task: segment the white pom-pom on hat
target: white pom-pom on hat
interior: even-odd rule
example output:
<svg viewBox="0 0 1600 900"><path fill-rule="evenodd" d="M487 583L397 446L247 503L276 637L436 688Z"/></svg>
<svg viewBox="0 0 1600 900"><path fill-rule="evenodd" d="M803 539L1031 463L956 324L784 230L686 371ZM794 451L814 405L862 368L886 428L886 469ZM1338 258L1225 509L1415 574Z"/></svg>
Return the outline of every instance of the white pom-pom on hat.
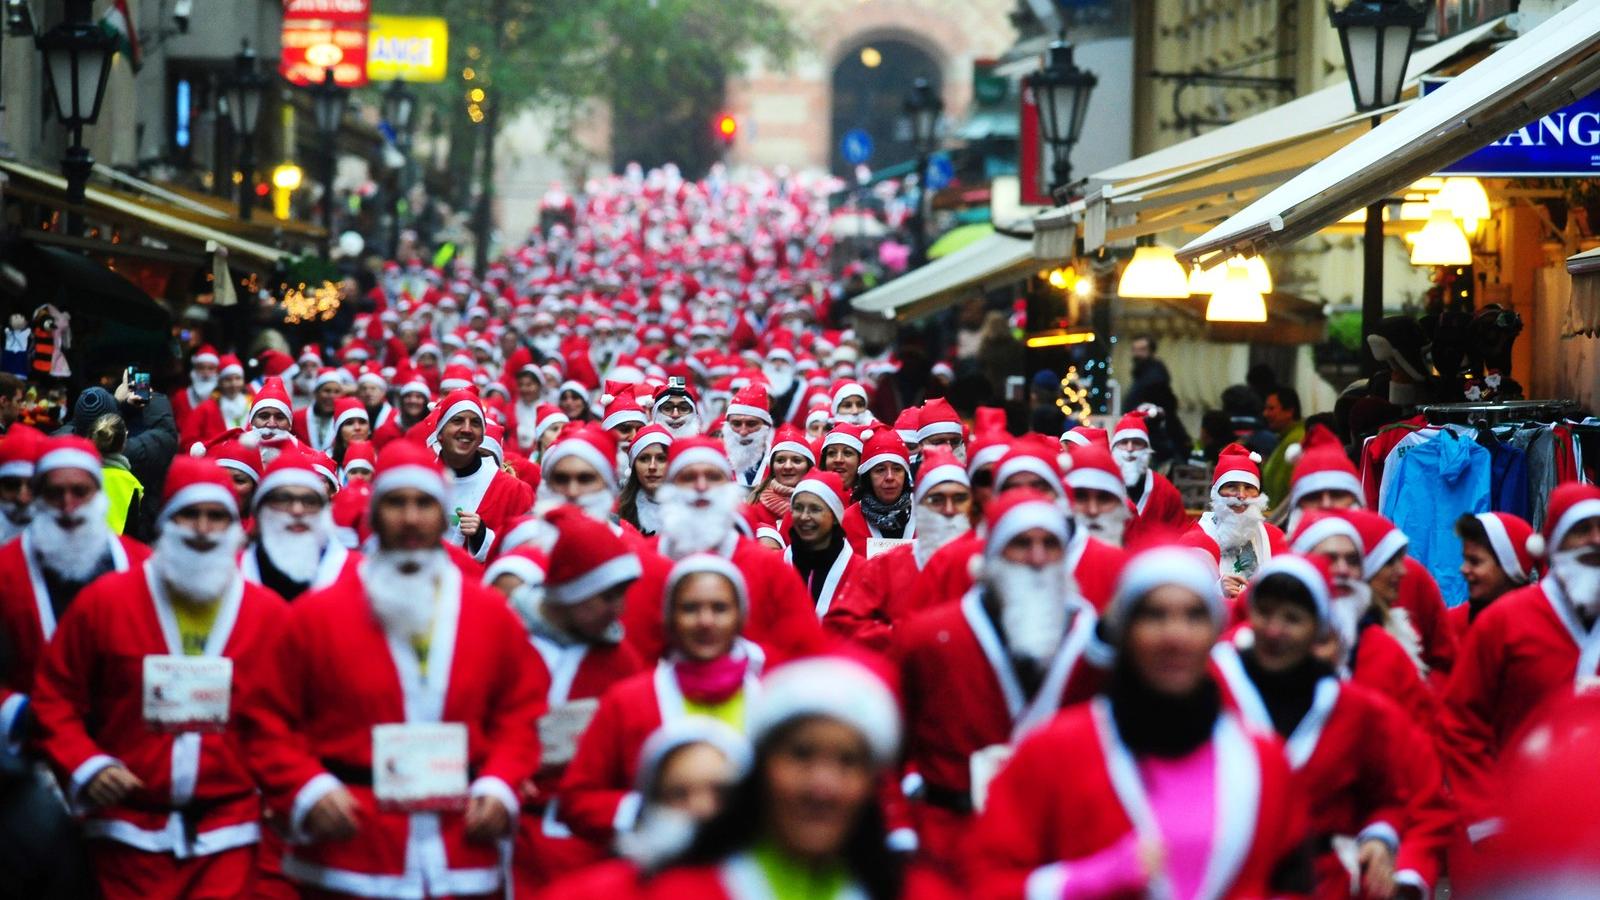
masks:
<svg viewBox="0 0 1600 900"><path fill-rule="evenodd" d="M861 438L863 442L871 439L876 432L870 428L864 428L861 433Z"/></svg>
<svg viewBox="0 0 1600 900"><path fill-rule="evenodd" d="M1249 459L1254 463L1259 465L1262 461L1262 458L1259 453L1252 451L1249 454ZM1298 443L1293 447L1298 448Z"/></svg>
<svg viewBox="0 0 1600 900"><path fill-rule="evenodd" d="M1073 460L1069 452L1058 453L1056 460L1059 470L1064 474L1070 471L1073 467Z"/></svg>
<svg viewBox="0 0 1600 900"><path fill-rule="evenodd" d="M243 432L239 437L238 441L243 447L251 449L257 448L260 444L262 439L258 432L252 430Z"/></svg>
<svg viewBox="0 0 1600 900"><path fill-rule="evenodd" d="M1525 548L1531 557L1538 559L1544 557L1548 548L1544 538L1540 533L1534 532L1528 537L1525 543Z"/></svg>
<svg viewBox="0 0 1600 900"><path fill-rule="evenodd" d="M203 442L195 441L188 449L188 456L199 458L206 456L206 447Z"/></svg>
<svg viewBox="0 0 1600 900"><path fill-rule="evenodd" d="M600 402L602 406L609 405L616 399L615 395L608 393L601 395Z"/></svg>
<svg viewBox="0 0 1600 900"><path fill-rule="evenodd" d="M1286 461L1293 463L1299 459L1303 452L1303 443L1295 443L1286 448L1284 456ZM1259 462L1260 458L1258 454L1252 452L1251 456L1253 460Z"/></svg>
<svg viewBox="0 0 1600 900"><path fill-rule="evenodd" d="M981 579L984 568L984 560L982 552L974 552L969 558L967 565L967 571L971 580L975 583Z"/></svg>

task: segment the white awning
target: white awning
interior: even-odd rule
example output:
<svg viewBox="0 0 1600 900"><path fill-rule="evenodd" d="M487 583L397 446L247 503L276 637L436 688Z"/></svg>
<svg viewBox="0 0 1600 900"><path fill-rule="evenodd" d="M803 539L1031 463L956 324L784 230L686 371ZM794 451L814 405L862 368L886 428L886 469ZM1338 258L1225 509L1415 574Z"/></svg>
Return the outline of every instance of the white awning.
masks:
<svg viewBox="0 0 1600 900"><path fill-rule="evenodd" d="M1223 252L1257 252L1305 237L1376 201L1391 196L1409 184L1600 87L1600 3L1588 2L1570 6L1375 128L1293 178L1178 251L1185 262Z"/></svg>
<svg viewBox="0 0 1600 900"><path fill-rule="evenodd" d="M860 295L853 299L852 308L857 313L904 321L931 314L959 300L969 293L990 289L1021 278L1041 266L1032 253L1032 240L995 233Z"/></svg>

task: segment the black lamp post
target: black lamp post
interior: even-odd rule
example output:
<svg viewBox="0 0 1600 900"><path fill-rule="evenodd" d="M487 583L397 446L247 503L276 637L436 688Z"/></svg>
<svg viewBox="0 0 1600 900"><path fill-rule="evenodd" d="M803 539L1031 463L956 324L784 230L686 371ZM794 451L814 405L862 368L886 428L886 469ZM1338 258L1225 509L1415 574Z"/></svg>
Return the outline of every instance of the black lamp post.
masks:
<svg viewBox="0 0 1600 900"><path fill-rule="evenodd" d="M240 51L234 58L234 72L226 87L228 100L227 106L230 126L238 146L241 177L239 189L239 213L241 221L249 222L254 202L254 173L255 163L254 140L264 95L269 83L268 77L261 72L257 55L245 40Z"/></svg>
<svg viewBox="0 0 1600 900"><path fill-rule="evenodd" d="M62 160L62 170L67 182L66 199L72 207L68 213L67 230L75 237L83 231L81 207L85 199L87 182L94 165L93 157L82 143L82 127L97 121L115 48L115 38L91 22L91 0L70 0L64 21L38 37L35 45L45 56L45 75L59 121L69 131L70 141Z"/></svg>
<svg viewBox="0 0 1600 900"><path fill-rule="evenodd" d="M313 99L313 110L318 132L323 141L324 156L323 183L324 187L323 210L323 223L326 231L327 252L330 256L333 239L333 217L335 168L337 159L337 136L343 117L348 96L347 91L337 85L332 68L326 68L322 81L311 88Z"/></svg>
<svg viewBox="0 0 1600 900"><path fill-rule="evenodd" d="M1050 151L1052 163L1050 189L1054 192L1070 182L1070 152L1080 138L1090 97L1098 82L1094 74L1078 67L1074 62L1072 45L1059 38L1050 45L1042 68L1026 76L1025 85L1032 93L1039 115L1041 137Z"/></svg>
<svg viewBox="0 0 1600 900"><path fill-rule="evenodd" d="M401 229L401 204L409 185L409 174L416 99L401 79L393 80L383 96L383 117L393 131L401 162L395 181L396 185L391 204L391 217L392 229L390 246L392 259L398 257Z"/></svg>
<svg viewBox="0 0 1600 900"><path fill-rule="evenodd" d="M926 78L919 78L915 80L903 107L911 127L913 142L917 152L918 201L910 223L913 243L910 264L915 268L926 263L928 245L926 221L926 210L931 201L928 185L928 161L935 143L937 123L943 110L943 102Z"/></svg>
<svg viewBox="0 0 1600 900"><path fill-rule="evenodd" d="M1356 110L1370 112L1391 106L1399 100L1416 34L1426 18L1426 10L1401 0L1353 0L1342 9L1328 8L1331 22L1338 31ZM1364 261L1362 311L1362 366L1369 375L1378 369L1367 340L1383 318L1383 202L1379 200L1367 208L1363 242ZM1373 128L1381 122L1381 116L1372 116Z"/></svg>

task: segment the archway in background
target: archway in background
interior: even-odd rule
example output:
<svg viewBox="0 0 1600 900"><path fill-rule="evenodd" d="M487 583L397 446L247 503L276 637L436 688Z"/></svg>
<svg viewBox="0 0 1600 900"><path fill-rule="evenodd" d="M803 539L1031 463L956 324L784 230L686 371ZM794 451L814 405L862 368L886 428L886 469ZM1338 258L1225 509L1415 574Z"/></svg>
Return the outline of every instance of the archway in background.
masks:
<svg viewBox="0 0 1600 900"><path fill-rule="evenodd" d="M912 159L916 152L903 111L903 104L916 77L927 78L936 93L942 93L943 87L940 66L934 57L924 49L904 39L883 37L858 39L849 44L834 67L831 84L831 102L830 172L849 179L854 167L845 161L841 153L840 142L845 133L856 128L866 131L873 139L874 149L867 166L876 169Z"/></svg>

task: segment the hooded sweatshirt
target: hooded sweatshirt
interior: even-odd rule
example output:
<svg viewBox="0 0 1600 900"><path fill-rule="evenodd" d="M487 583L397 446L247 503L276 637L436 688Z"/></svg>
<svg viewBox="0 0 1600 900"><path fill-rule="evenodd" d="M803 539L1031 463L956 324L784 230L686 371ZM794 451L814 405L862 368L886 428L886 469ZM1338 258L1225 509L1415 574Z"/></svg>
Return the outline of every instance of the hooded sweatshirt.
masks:
<svg viewBox="0 0 1600 900"><path fill-rule="evenodd" d="M1410 539L1409 554L1432 572L1447 606L1457 605L1466 601L1466 584L1459 572L1461 546L1453 525L1463 514L1489 511L1491 487L1491 458L1489 452L1469 437L1446 429L1400 458L1382 503L1390 518Z"/></svg>

